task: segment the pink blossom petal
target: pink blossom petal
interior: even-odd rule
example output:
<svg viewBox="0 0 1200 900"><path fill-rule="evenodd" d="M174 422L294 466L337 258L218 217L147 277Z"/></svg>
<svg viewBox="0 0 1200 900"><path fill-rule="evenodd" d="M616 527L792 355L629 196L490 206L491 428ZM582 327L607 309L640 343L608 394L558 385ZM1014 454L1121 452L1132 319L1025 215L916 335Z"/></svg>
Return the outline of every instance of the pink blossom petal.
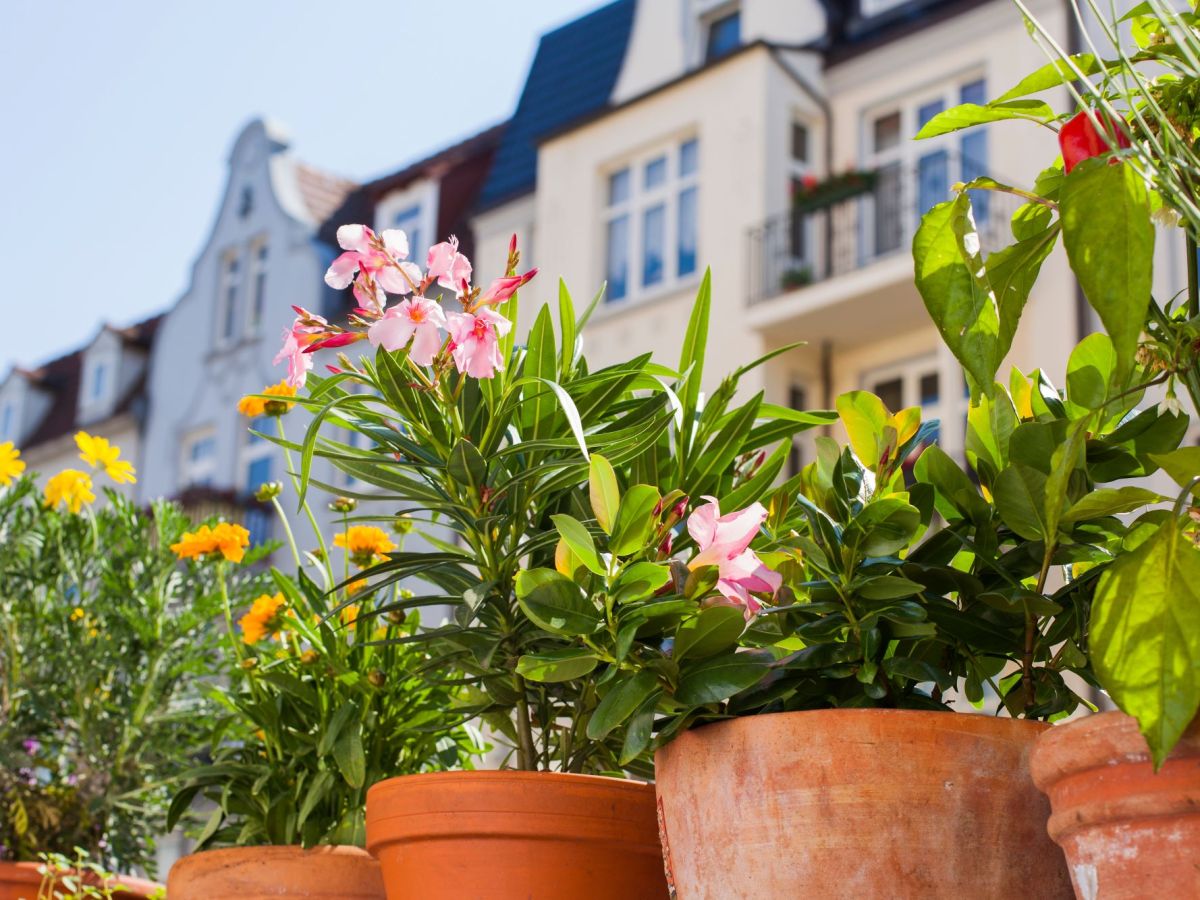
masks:
<svg viewBox="0 0 1200 900"><path fill-rule="evenodd" d="M412 292L415 286L419 285L422 279L421 271L416 265L410 262L401 262L398 269L395 265L388 265L377 272L376 277L380 285L389 293L401 295L406 295Z"/></svg>
<svg viewBox="0 0 1200 900"><path fill-rule="evenodd" d="M370 239L375 236L371 229L363 225L348 224L338 227L336 235L338 244L345 250L361 253L368 253L371 249Z"/></svg>
<svg viewBox="0 0 1200 900"><path fill-rule="evenodd" d="M405 347L412 337L416 327L405 317L391 315L396 310L389 310L387 316L369 326L367 331L370 342L376 348L382 345L386 350L393 352Z"/></svg>
<svg viewBox="0 0 1200 900"><path fill-rule="evenodd" d="M401 260L406 259L409 254L409 244L407 236L403 230L397 229L386 229L381 234L381 238L386 248L396 259Z"/></svg>
<svg viewBox="0 0 1200 900"><path fill-rule="evenodd" d="M351 282L360 267L360 257L357 252L349 251L338 256L329 267L324 277L325 282L331 287L338 290L345 289Z"/></svg>
<svg viewBox="0 0 1200 900"><path fill-rule="evenodd" d="M415 334L409 356L412 361L420 366L430 366L442 346L443 340L440 332L436 325L428 324L416 327Z"/></svg>

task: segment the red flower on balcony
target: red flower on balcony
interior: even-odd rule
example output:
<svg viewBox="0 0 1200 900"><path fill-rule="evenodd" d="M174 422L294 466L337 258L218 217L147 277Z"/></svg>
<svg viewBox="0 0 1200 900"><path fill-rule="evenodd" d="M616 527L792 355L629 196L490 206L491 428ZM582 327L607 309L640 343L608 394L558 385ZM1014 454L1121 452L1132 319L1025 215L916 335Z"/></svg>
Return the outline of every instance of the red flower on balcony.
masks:
<svg viewBox="0 0 1200 900"><path fill-rule="evenodd" d="M1064 125L1058 135L1066 172L1070 173L1074 167L1084 160L1111 152L1120 148L1129 148L1131 144L1122 127L1112 117L1102 110L1081 111ZM1103 132L1096 127L1096 119L1105 127Z"/></svg>

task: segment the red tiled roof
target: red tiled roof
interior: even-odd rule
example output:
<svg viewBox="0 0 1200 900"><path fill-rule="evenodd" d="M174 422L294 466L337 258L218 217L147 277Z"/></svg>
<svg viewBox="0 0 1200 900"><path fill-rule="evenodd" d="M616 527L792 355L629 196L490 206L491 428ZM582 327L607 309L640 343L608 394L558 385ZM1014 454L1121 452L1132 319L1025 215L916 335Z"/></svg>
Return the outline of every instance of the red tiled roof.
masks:
<svg viewBox="0 0 1200 900"><path fill-rule="evenodd" d="M78 428L78 401L82 378L82 361L85 348L80 348L70 353L52 360L32 370L19 370L36 386L52 394L51 406L42 420L22 444L25 450L71 433ZM129 345L148 350L154 334L164 316L160 314L125 328L110 328ZM118 415L128 411L145 390L145 374L119 399L112 415Z"/></svg>
<svg viewBox="0 0 1200 900"><path fill-rule="evenodd" d="M340 207L350 193L359 186L354 182L322 171L302 162L297 162L295 166L296 179L303 201L317 223L322 223L336 210Z"/></svg>

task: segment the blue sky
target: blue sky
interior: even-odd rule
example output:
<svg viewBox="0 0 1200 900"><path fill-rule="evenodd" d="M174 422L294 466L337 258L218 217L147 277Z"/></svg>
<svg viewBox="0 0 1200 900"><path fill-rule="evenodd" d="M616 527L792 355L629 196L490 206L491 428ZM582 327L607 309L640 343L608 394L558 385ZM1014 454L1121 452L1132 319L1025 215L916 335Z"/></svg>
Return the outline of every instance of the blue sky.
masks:
<svg viewBox="0 0 1200 900"><path fill-rule="evenodd" d="M187 274L214 216L231 141L246 120L262 113L286 126L300 159L358 180L376 176L510 115L541 33L601 4L604 0L391 0L321 3L305 0L210 0L204 3L146 2L92 3L42 0L6 5L0 37L0 167L5 185L0 224L0 271L7 273L0 308L0 378L12 363L31 366L89 340L103 321L125 324L169 306L185 287ZM376 116L372 109L409 110L407 115Z"/></svg>

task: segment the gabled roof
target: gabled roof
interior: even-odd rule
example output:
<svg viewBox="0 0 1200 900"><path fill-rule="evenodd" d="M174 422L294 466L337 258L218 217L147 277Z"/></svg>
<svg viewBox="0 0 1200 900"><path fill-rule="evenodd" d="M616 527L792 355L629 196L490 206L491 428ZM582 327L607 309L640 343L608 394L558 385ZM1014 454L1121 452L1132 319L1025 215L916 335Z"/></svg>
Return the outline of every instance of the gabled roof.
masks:
<svg viewBox="0 0 1200 900"><path fill-rule="evenodd" d="M531 192L536 186L537 144L539 138L607 105L621 68L633 23L636 0L617 0L542 36L517 106L478 199L479 208L492 207Z"/></svg>
<svg viewBox="0 0 1200 900"><path fill-rule="evenodd" d="M34 386L51 393L52 400L49 410L27 438L21 442L24 450L69 434L80 426L77 420L79 395L82 380L83 358L88 347L83 347L63 356L58 357L32 370L21 371ZM147 350L164 315L160 314L124 328L104 326L119 336L126 345ZM145 390L145 379L143 374L117 402L112 415L118 415L129 410Z"/></svg>
<svg viewBox="0 0 1200 900"><path fill-rule="evenodd" d="M347 197L357 186L355 182L325 172L298 160L295 165L295 177L303 201L315 222L322 223L336 210L340 207Z"/></svg>

